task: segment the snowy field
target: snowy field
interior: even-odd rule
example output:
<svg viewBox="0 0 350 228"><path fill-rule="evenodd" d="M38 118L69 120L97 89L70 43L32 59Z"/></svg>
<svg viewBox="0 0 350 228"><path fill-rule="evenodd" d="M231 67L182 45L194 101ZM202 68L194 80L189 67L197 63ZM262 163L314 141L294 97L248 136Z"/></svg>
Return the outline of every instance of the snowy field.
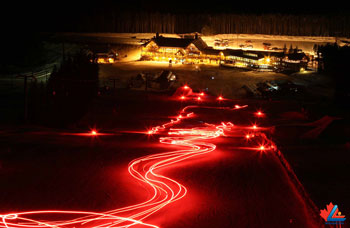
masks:
<svg viewBox="0 0 350 228"><path fill-rule="evenodd" d="M293 48L297 47L307 53L313 54L313 48L315 44L319 45L336 42L340 45L345 45L345 42L350 41L350 38L334 37L322 37L300 36L263 35L262 34L216 34L218 35L205 36L201 36L204 41L210 46L214 47L215 40L226 40L228 45L226 48L231 48L236 49L240 48L244 45L243 49L264 50L264 43L269 43L271 49L274 48L282 49L285 44L288 50L292 44ZM59 38L63 38L72 41L83 42L81 41L89 42L119 44L139 45L143 44L146 40L150 39L156 35L153 33L79 33L64 33L55 35ZM159 34L165 37L177 37L179 38L190 34Z"/></svg>

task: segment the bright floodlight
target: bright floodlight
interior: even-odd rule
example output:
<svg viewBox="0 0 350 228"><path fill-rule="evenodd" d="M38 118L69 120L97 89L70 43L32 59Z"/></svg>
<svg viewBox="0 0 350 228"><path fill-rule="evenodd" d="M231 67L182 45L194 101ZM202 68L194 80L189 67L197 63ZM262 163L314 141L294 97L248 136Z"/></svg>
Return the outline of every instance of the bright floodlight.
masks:
<svg viewBox="0 0 350 228"><path fill-rule="evenodd" d="M263 113L261 111L257 111L256 114L258 116L263 116Z"/></svg>
<svg viewBox="0 0 350 228"><path fill-rule="evenodd" d="M97 131L95 130L91 130L91 134L92 136L96 136L97 135Z"/></svg>

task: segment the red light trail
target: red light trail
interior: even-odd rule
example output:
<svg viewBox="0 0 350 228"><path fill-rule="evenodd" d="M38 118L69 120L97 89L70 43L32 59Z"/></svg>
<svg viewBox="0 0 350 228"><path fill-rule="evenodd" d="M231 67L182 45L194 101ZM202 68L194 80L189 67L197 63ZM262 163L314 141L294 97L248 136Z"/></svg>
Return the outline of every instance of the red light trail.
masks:
<svg viewBox="0 0 350 228"><path fill-rule="evenodd" d="M157 172L160 168L169 167L174 164L191 158L209 153L216 149L216 145L207 141L226 135L225 132L229 132L235 129L246 129L247 127L236 126L229 122L217 125L211 124L203 124L203 126L194 128L171 128L175 125L188 118L192 118L195 114L186 110L199 107L204 108L236 110L248 107L236 105L234 108L224 107L188 106L182 109L181 114L162 125L154 127L143 134L168 134L159 138L159 143L180 147L180 149L162 153L153 154L138 158L129 163L128 170L131 176L143 183L152 191L152 195L147 201L133 205L105 212L67 211L54 210L42 211L17 212L0 215L0 228L73 228L82 227L111 228L125 228L133 226L158 227L158 226L142 222L147 218L169 204L181 199L186 196L187 190L185 186L173 179L162 175ZM264 144L257 145L254 149L264 151L275 147L270 142L271 146ZM66 219L56 220L47 220L50 215L61 216ZM242 138L251 139L256 135L242 133ZM91 130L90 135L92 136L101 135L96 130ZM256 130L255 124L252 129Z"/></svg>

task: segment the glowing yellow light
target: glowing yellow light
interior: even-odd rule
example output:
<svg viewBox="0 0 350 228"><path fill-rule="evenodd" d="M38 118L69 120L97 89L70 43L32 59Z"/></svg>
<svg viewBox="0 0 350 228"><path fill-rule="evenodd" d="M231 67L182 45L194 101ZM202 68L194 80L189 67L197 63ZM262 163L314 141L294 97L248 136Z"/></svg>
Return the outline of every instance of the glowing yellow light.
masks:
<svg viewBox="0 0 350 228"><path fill-rule="evenodd" d="M104 58L98 58L97 61L97 63L105 63L105 62Z"/></svg>

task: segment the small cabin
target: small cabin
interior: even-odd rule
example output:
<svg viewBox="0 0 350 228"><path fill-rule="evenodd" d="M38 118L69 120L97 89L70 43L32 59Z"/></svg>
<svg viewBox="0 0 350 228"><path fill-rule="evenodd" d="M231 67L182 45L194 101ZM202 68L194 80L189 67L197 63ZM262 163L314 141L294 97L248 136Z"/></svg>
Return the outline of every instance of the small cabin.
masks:
<svg viewBox="0 0 350 228"><path fill-rule="evenodd" d="M93 61L99 64L111 64L115 62L118 58L118 53L108 45L106 46L96 46L90 49L93 54Z"/></svg>

